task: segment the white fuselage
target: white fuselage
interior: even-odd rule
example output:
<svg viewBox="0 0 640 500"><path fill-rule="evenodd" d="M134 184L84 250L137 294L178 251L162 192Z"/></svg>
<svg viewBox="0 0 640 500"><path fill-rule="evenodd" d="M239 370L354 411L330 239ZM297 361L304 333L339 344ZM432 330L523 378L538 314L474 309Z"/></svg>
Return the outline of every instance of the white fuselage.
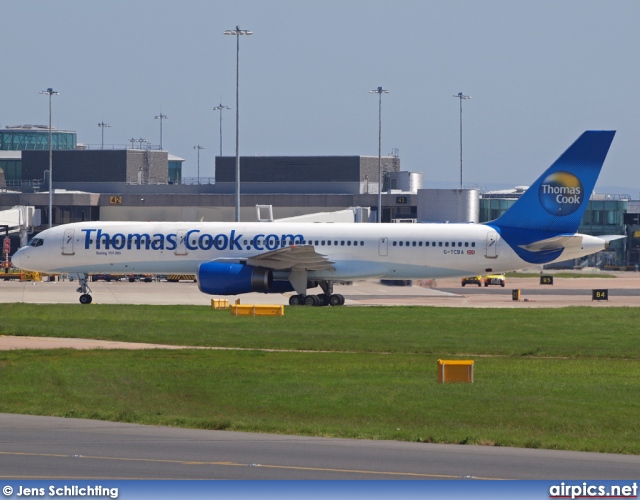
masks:
<svg viewBox="0 0 640 500"><path fill-rule="evenodd" d="M227 223L149 222L84 222L64 225L43 231L37 236L38 244L24 247L13 256L14 265L28 271L78 273L195 274L200 263L221 259L241 261L289 245L312 245L317 253L324 255L332 262L332 269L309 271L308 278L312 280L333 280L367 278L408 279L435 278L447 276L463 276L515 270L531 265L518 256L493 227L479 224L355 224L333 223ZM604 248L605 242L596 237L582 236L584 244L570 250L566 249L557 260L564 260L590 254ZM274 270L274 279L286 279L288 272Z"/></svg>

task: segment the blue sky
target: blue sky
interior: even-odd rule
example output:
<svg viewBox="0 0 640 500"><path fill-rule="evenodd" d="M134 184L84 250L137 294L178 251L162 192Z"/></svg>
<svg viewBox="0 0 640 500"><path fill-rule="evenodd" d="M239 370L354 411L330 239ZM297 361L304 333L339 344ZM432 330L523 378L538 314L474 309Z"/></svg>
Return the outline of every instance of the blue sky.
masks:
<svg viewBox="0 0 640 500"><path fill-rule="evenodd" d="M614 129L618 131L596 189L601 192L624 192L638 199L640 186L637 146L640 132L636 91L640 77L638 57L640 1L519 1L337 0L309 1L121 0L97 1L75 0L4 0L2 20L0 126L48 122L48 98L37 93L51 86L61 94L54 97L53 126L78 131L78 141L99 146L102 120L112 126L105 130L105 144L126 144L133 137L160 143L159 112L169 115L163 126L163 144L170 152L185 159L184 176L196 176L196 145L204 146L200 158L201 176L212 176L214 157L219 151L219 114L211 109L221 102L234 108L223 115L224 155L235 155L235 101L236 39L222 34L228 28L252 29L254 35L240 39L240 147L242 155L378 155L378 96L368 92L381 85L391 93L383 95L383 155L398 147L403 170L424 172L425 187L457 187L459 180L459 99L452 97L460 91L473 97L464 102L464 185L507 186L529 184L586 129Z"/></svg>

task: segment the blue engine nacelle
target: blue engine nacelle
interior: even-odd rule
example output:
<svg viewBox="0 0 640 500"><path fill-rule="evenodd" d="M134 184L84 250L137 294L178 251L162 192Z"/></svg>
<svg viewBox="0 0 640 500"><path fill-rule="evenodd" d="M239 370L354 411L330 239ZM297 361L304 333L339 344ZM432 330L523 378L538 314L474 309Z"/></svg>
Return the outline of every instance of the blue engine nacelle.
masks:
<svg viewBox="0 0 640 500"><path fill-rule="evenodd" d="M199 265L197 273L198 286L201 292L213 295L234 295L253 292L263 292L269 290L273 284L273 275L271 270L258 268L244 264L217 262L207 262Z"/></svg>

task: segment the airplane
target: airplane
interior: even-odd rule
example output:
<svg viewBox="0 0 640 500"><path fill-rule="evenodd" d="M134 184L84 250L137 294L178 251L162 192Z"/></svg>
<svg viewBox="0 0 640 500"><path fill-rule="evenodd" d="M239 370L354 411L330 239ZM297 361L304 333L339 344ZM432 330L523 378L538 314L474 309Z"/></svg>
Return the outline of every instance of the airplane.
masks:
<svg viewBox="0 0 640 500"><path fill-rule="evenodd" d="M371 224L263 222L86 222L66 224L44 230L16 252L12 259L14 266L30 271L78 274L80 303L87 304L93 302L87 282L90 274L194 274L201 292L213 295L235 295L253 292L276 293L297 292L288 298L290 305L343 305L344 297L333 292L333 282L362 279L430 279L505 272L582 257L608 248L610 241L622 236L598 237L576 233L616 131L586 131L557 159L505 213L496 220L484 224L463 223ZM318 285L323 293L315 295L306 292Z"/></svg>

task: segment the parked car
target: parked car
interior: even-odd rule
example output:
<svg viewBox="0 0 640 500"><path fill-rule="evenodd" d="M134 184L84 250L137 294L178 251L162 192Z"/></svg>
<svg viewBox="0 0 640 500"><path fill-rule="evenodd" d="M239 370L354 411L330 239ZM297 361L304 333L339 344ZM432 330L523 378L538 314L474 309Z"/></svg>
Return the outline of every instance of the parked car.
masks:
<svg viewBox="0 0 640 500"><path fill-rule="evenodd" d="M488 275L484 277L484 286L486 287L490 285L499 285L502 287L504 287L506 283L506 278L504 274L491 274L493 275Z"/></svg>
<svg viewBox="0 0 640 500"><path fill-rule="evenodd" d="M463 287L467 284L477 284L477 286L481 286L482 282L482 276L474 276L472 277L466 277L462 278L461 283Z"/></svg>

